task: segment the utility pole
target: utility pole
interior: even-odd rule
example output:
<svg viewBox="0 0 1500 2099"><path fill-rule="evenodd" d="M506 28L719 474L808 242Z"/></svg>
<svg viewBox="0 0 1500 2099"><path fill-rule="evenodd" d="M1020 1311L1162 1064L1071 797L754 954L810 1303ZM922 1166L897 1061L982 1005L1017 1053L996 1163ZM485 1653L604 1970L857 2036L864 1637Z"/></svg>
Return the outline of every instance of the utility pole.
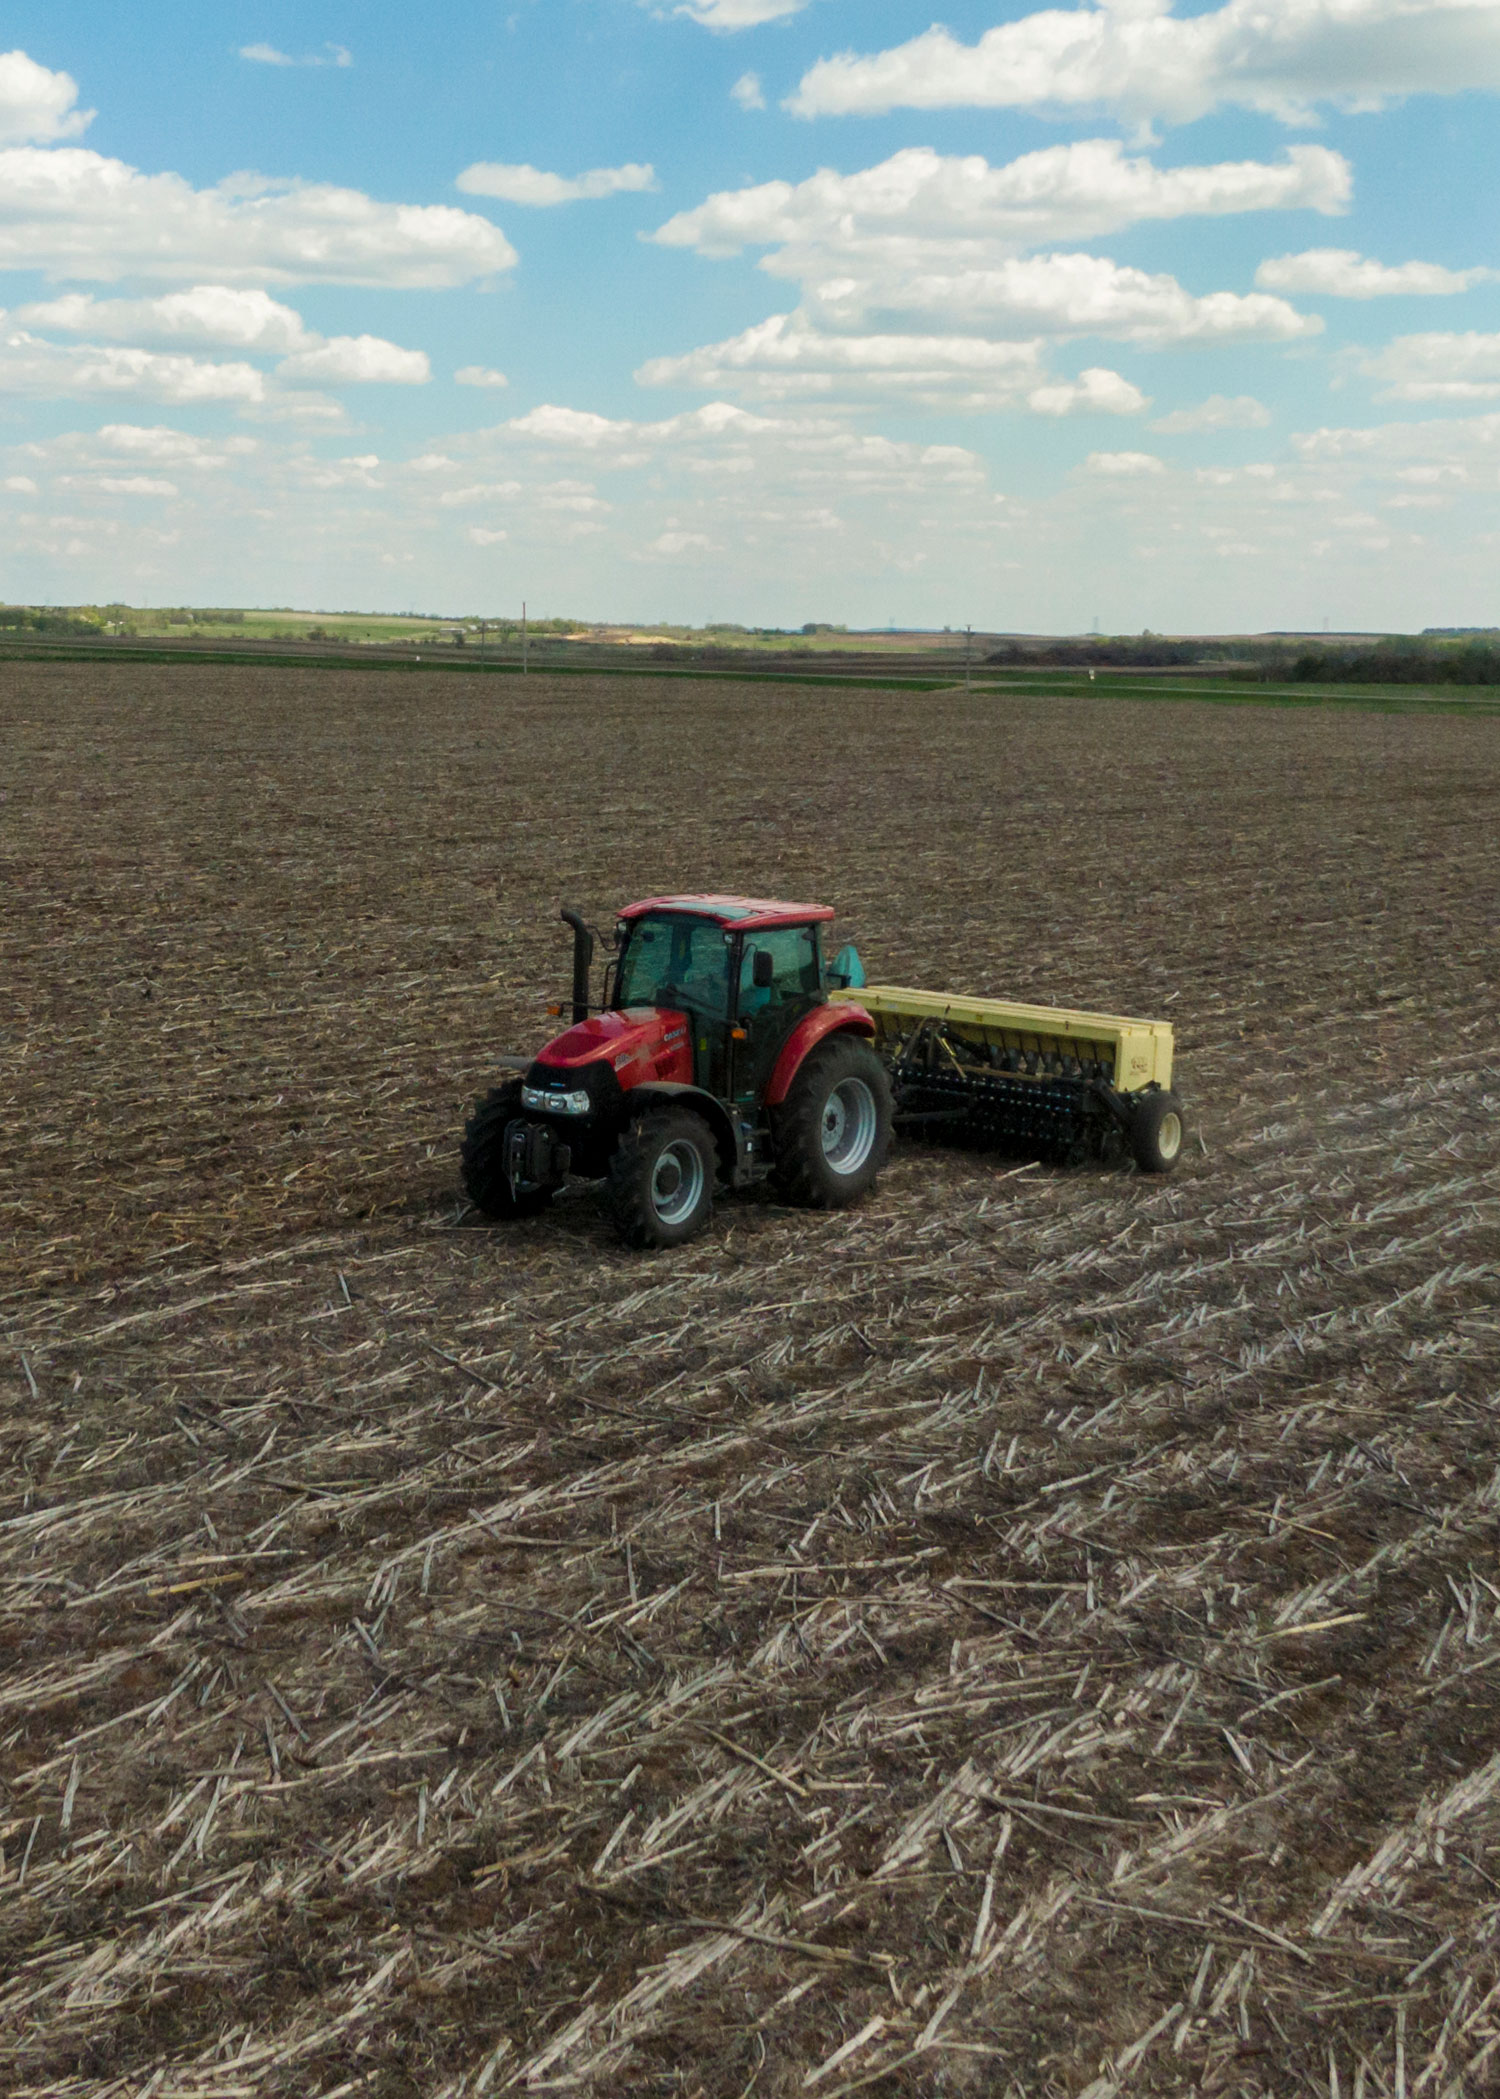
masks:
<svg viewBox="0 0 1500 2099"><path fill-rule="evenodd" d="M482 618L479 622L480 644L480 663L484 664L486 652L487 621Z"/></svg>
<svg viewBox="0 0 1500 2099"><path fill-rule="evenodd" d="M522 665L523 675L529 675L529 646L527 616L527 606L523 600L522 615Z"/></svg>
<svg viewBox="0 0 1500 2099"><path fill-rule="evenodd" d="M972 670L971 655L972 625L965 628L965 689L967 693L972 691Z"/></svg>

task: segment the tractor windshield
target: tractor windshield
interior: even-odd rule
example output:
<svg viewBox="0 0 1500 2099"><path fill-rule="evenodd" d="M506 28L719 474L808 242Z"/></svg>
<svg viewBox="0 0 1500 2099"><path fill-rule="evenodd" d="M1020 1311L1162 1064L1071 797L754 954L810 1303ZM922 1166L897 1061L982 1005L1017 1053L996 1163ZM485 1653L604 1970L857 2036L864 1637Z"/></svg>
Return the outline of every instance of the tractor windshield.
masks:
<svg viewBox="0 0 1500 2099"><path fill-rule="evenodd" d="M650 915L633 921L620 963L616 1003L622 1008L656 1005L687 1008L702 1014L728 1016L730 936L720 924L701 918Z"/></svg>

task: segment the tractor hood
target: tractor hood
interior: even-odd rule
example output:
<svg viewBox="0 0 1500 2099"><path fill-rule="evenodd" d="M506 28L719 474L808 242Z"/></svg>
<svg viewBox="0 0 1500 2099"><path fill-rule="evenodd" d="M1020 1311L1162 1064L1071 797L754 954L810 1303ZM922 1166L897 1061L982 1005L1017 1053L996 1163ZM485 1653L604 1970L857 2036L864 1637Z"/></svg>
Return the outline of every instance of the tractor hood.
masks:
<svg viewBox="0 0 1500 2099"><path fill-rule="evenodd" d="M692 1083L692 1048L688 1016L681 1011L644 1007L595 1014L569 1028L541 1051L535 1063L558 1080L592 1066L606 1065L615 1072L623 1089L652 1079Z"/></svg>

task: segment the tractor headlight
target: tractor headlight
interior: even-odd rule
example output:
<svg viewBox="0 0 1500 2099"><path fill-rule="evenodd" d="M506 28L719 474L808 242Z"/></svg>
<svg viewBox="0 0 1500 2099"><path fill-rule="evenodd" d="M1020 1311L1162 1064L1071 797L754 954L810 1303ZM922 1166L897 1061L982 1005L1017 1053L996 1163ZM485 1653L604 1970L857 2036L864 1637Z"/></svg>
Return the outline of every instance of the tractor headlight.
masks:
<svg viewBox="0 0 1500 2099"><path fill-rule="evenodd" d="M587 1089L557 1092L522 1085L521 1100L524 1108L533 1112L574 1115L586 1115L591 1112L592 1102Z"/></svg>

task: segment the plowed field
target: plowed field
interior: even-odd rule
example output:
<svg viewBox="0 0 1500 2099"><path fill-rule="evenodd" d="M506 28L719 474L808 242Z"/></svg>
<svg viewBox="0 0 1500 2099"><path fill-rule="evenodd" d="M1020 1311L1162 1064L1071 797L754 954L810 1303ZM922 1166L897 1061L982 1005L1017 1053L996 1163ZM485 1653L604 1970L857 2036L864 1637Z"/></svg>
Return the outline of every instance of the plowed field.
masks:
<svg viewBox="0 0 1500 2099"><path fill-rule="evenodd" d="M295 671L50 665L5 670L0 739L0 2088L37 2099L397 2098L537 2091L746 2096L1482 2093L1500 2081L1500 722L1181 704ZM878 977L1172 1018L1192 1135L1170 1181L903 1147L867 1207L828 1217L733 1200L683 1253L625 1255L586 1188L514 1230L483 1227L459 1198L455 1139L496 1051L536 1045L568 972L559 901L606 921L615 902L680 886L826 898Z"/></svg>

